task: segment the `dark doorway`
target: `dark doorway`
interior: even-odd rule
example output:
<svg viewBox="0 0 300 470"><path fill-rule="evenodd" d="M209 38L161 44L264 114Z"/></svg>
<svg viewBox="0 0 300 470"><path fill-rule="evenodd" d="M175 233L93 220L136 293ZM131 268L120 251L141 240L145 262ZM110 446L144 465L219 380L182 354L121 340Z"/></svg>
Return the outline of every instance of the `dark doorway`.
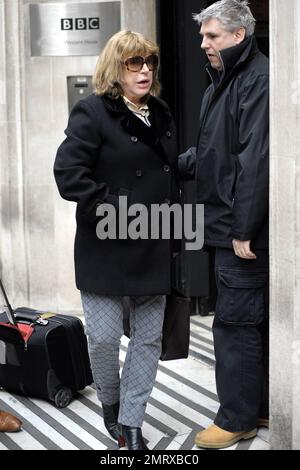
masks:
<svg viewBox="0 0 300 470"><path fill-rule="evenodd" d="M158 41L161 47L161 67L162 97L169 105L175 118L177 126L180 152L195 144L198 119L202 95L207 85L205 67L206 59L200 48L200 38L198 33L199 27L192 18L192 14L197 12L206 6L206 0L157 0Z"/></svg>
<svg viewBox="0 0 300 470"><path fill-rule="evenodd" d="M193 13L197 13L215 2L215 0L157 0L157 21L158 39L161 49L161 68L162 98L169 104L177 124L179 151L182 152L195 145L197 136L200 107L203 94L209 83L209 79L205 69L206 57L200 48L199 27L192 17ZM205 314L213 310L216 297L216 287L214 277L213 252L196 252L190 253L182 251L176 260L176 273L174 277L176 281L176 288L185 295L193 297L194 313ZM269 0L251 0L250 6L257 21L256 35L259 47L264 54L269 55ZM195 202L196 198L195 182L187 182L183 188L184 203Z"/></svg>
<svg viewBox="0 0 300 470"><path fill-rule="evenodd" d="M193 13L198 13L204 8L214 3L216 0L157 0L157 19L158 41L161 47L161 80L163 88L162 97L170 106L177 124L180 152L189 147L195 145L201 100L204 92L209 83L205 67L207 60L204 54L200 49L199 27L192 17ZM269 0L250 0L250 6L257 21L256 35L259 47L265 55L269 55Z"/></svg>

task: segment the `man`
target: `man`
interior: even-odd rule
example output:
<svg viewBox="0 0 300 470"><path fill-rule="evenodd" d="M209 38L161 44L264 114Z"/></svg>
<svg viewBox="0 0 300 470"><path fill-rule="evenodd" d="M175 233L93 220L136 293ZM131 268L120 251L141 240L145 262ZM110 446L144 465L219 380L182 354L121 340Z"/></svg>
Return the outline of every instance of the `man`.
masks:
<svg viewBox="0 0 300 470"><path fill-rule="evenodd" d="M269 83L268 60L258 49L254 35L255 21L246 1L223 0L215 3L194 17L201 26L202 46L209 60L207 68L211 82L203 98L197 147L180 156L179 164L182 175L187 178L196 173L197 189L197 202L205 204L205 242L207 247L215 247L215 267L218 295L213 329L216 360L216 381L220 407L213 426L197 434L195 444L203 448L223 448L231 446L240 440L255 437L257 426L268 423L267 359L268 355L268 200L269 187L268 148Z"/></svg>
<svg viewBox="0 0 300 470"><path fill-rule="evenodd" d="M12 432L16 432L20 430L22 426L22 422L17 418L11 414L0 410L0 432L5 432L7 433Z"/></svg>

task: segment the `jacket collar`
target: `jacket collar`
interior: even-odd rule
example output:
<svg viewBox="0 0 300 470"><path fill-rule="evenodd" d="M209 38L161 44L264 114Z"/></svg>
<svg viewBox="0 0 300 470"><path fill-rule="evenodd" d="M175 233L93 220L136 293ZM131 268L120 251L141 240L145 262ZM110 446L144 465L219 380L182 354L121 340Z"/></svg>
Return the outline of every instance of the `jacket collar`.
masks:
<svg viewBox="0 0 300 470"><path fill-rule="evenodd" d="M224 65L225 75L230 72L233 68L240 66L239 65L249 61L251 58L259 52L256 39L254 36L250 36L249 38L245 39L242 43L238 45L224 50L220 52Z"/></svg>
<svg viewBox="0 0 300 470"><path fill-rule="evenodd" d="M124 129L133 136L137 137L142 141L150 146L157 145L159 140L164 133L170 129L172 117L166 105L158 98L150 96L147 102L150 112L149 119L151 123L151 127L149 127L130 111L124 102L122 98L114 99L107 95L103 95L101 98L107 110L115 115L124 116L121 122Z"/></svg>
<svg viewBox="0 0 300 470"><path fill-rule="evenodd" d="M120 98L115 99L109 95L102 95L101 98L104 104L105 108L109 110L111 112L117 114L125 114L127 109L127 107L123 100Z"/></svg>
<svg viewBox="0 0 300 470"><path fill-rule="evenodd" d="M150 128L140 119L129 110L122 98L114 99L108 95L104 95L100 97L106 109L113 115L120 118L120 123L126 133L133 137L137 137L139 141L153 148L164 161L169 163L170 156L168 139L163 139L163 137L168 131L172 130L172 116L166 104L160 99L150 95L147 104L150 111L149 120L151 124Z"/></svg>
<svg viewBox="0 0 300 470"><path fill-rule="evenodd" d="M240 44L223 50L219 53L224 66L224 70L222 74L221 74L216 70L211 67L210 63L208 63L206 69L210 76L213 83L215 87L222 84L229 76L231 77L240 67L251 60L259 51L257 44L256 38L254 36L250 36Z"/></svg>

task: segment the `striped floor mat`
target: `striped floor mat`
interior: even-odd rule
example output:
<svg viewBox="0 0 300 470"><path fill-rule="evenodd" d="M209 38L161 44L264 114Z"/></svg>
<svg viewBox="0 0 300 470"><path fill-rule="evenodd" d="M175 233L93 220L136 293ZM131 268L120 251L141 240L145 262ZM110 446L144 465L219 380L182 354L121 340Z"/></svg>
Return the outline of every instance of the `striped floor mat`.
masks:
<svg viewBox="0 0 300 470"><path fill-rule="evenodd" d="M212 317L204 317L196 316L191 319L190 357L186 360L164 362L160 363L156 384L147 407L147 412L143 428L143 433L150 449L157 450L199 450L194 447L194 439L197 432L211 424L218 409L218 401L215 388L214 373L214 359L212 335L211 331ZM9 411L18 416L24 423L23 430L15 434L0 433L0 450L96 450L117 449L116 443L111 439L105 429L101 418L102 412L100 404L92 387L88 387L78 395L68 408L60 410L50 403L43 400L28 398L0 391L0 409ZM268 431L262 427L255 439L241 442L231 448L233 450L269 450ZM122 340L121 361L124 361L127 345L127 339Z"/></svg>

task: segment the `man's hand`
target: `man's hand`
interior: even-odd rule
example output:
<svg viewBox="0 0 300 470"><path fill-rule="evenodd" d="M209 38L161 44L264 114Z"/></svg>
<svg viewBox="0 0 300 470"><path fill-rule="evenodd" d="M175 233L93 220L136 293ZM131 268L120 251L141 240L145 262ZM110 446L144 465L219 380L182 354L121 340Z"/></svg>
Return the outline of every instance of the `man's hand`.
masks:
<svg viewBox="0 0 300 470"><path fill-rule="evenodd" d="M237 256L243 259L256 260L257 258L255 254L251 251L250 247L251 241L245 241L233 240L233 246L236 257Z"/></svg>

